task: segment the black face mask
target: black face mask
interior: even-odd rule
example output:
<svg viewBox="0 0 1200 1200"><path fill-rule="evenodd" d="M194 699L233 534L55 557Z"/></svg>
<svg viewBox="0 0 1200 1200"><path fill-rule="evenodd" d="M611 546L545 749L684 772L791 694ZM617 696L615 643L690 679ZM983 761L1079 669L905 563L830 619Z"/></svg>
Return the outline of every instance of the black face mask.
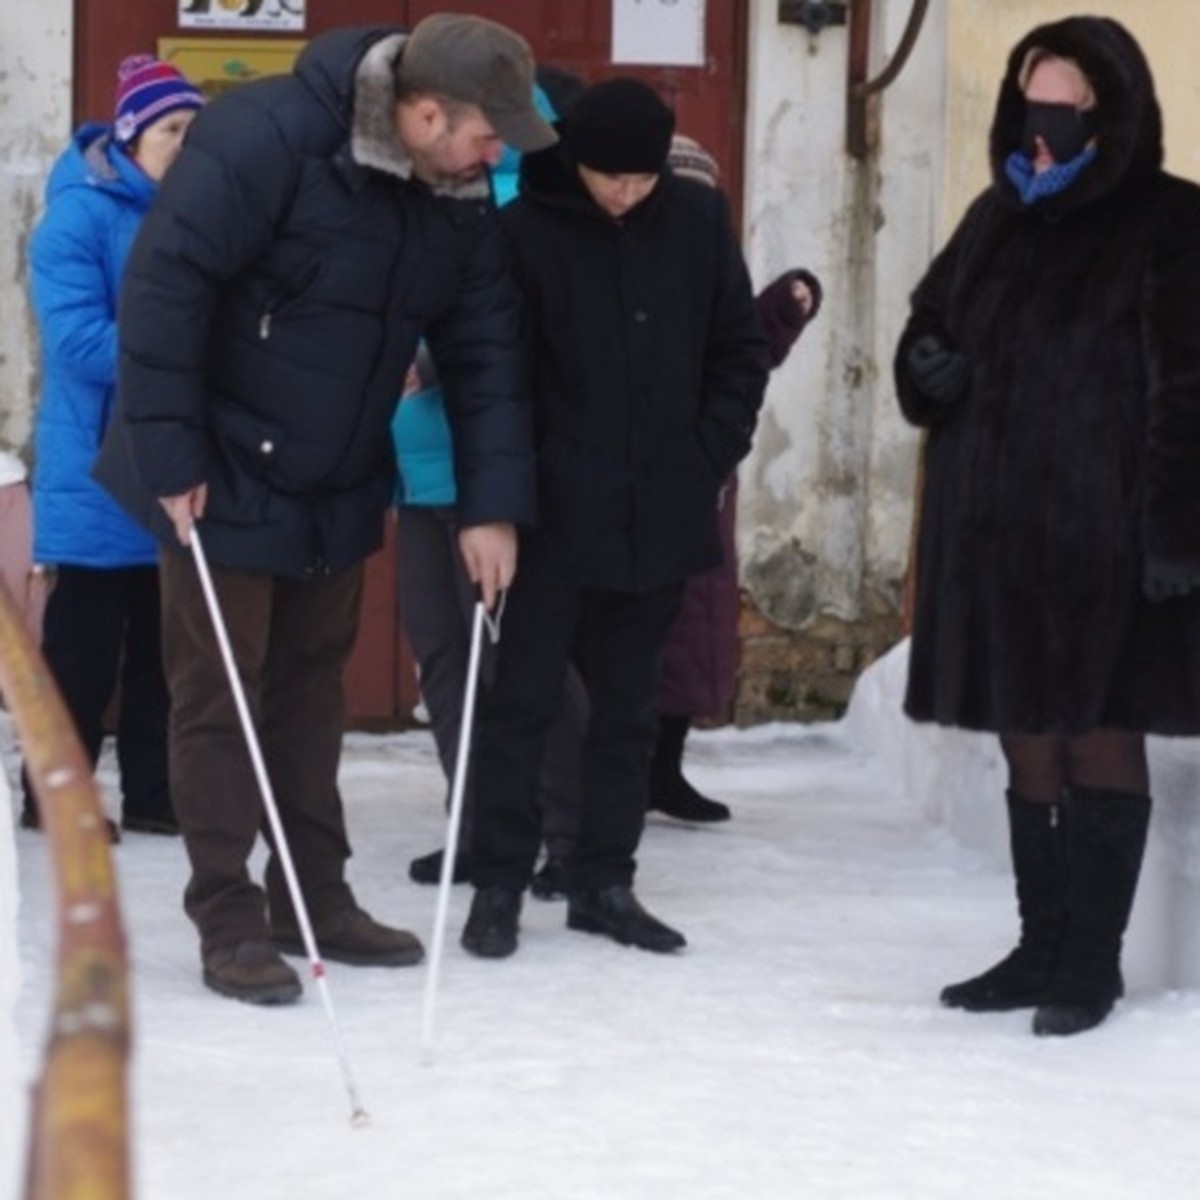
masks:
<svg viewBox="0 0 1200 1200"><path fill-rule="evenodd" d="M1057 165L1069 162L1081 153L1095 134L1097 122L1094 108L1082 112L1073 105L1062 103L1044 103L1027 101L1021 149L1031 160L1037 155L1036 138L1041 138Z"/></svg>

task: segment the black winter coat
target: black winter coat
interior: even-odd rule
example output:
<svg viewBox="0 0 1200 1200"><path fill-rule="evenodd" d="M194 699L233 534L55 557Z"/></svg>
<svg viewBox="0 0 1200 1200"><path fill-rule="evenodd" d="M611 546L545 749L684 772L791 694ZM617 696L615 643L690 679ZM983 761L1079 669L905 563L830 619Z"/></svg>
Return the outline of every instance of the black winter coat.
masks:
<svg viewBox="0 0 1200 1200"><path fill-rule="evenodd" d="M1012 52L991 136L994 183L974 204L913 295L913 313L897 353L896 377L901 405L911 421L929 428L917 563L916 603L906 710L914 718L974 729L1071 735L1103 727L1177 734L1200 732L1200 599L1193 595L1154 604L1142 595L1145 563L1160 560L1200 571L1200 189L1162 172L1161 117L1148 67L1134 40L1114 21L1081 16L1033 30ZM1077 62L1093 83L1099 101L1098 156L1066 191L1024 207L1004 173L1004 161L1019 145L1025 105L1016 77L1028 50L1036 45ZM915 389L906 358L916 336L939 333L966 356L970 380L963 398L939 409Z"/></svg>
<svg viewBox="0 0 1200 1200"><path fill-rule="evenodd" d="M744 261L734 235L726 202L715 189L664 173L651 195L619 222L594 204L563 152L554 148L523 159L519 198L501 211L516 279L526 302L539 462L539 535L547 552L574 583L632 592L670 583L720 562L716 519L719 487L749 448L767 377L766 347Z"/></svg>
<svg viewBox="0 0 1200 1200"><path fill-rule="evenodd" d="M290 75L248 84L213 102L198 116L131 253L120 305L119 413L96 468L98 479L170 545L177 545L155 499L208 483L208 504L202 527L210 557L225 566L299 577L339 569L366 556L381 544L383 513L393 497L395 470L389 424L419 337L427 336L441 368L453 430L462 522L532 521L535 488L530 409L520 373L518 297L504 270L502 238L482 179L469 200L436 194L415 178L394 133L391 65L405 38L397 30L358 27L314 38Z"/></svg>

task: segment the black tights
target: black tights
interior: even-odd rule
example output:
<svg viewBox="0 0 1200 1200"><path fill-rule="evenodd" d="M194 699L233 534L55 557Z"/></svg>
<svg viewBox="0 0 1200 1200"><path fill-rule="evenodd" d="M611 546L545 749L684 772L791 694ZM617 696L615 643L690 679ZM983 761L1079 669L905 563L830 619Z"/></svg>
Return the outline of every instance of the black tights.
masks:
<svg viewBox="0 0 1200 1200"><path fill-rule="evenodd" d="M1088 733L1069 737L1015 734L1000 734L1000 743L1008 766L1011 790L1027 800L1049 803L1059 802L1070 785L1146 795L1150 789L1144 734L1113 730L1094 730Z"/></svg>

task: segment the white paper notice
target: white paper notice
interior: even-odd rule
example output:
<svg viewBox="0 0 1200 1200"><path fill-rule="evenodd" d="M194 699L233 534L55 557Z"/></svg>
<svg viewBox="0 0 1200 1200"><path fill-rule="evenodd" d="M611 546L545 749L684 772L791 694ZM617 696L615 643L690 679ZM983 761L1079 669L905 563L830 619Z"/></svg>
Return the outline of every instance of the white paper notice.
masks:
<svg viewBox="0 0 1200 1200"><path fill-rule="evenodd" d="M193 29L303 31L305 27L305 14L306 0L178 0L178 17L180 28Z"/></svg>
<svg viewBox="0 0 1200 1200"><path fill-rule="evenodd" d="M612 0L613 25L612 58L614 64L703 66L705 62L705 0Z"/></svg>

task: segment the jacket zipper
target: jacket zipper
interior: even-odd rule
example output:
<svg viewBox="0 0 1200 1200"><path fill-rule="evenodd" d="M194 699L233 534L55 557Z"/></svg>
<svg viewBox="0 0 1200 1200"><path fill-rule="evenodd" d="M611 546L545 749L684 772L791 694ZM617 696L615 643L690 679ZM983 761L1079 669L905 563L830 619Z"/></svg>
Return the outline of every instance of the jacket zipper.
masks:
<svg viewBox="0 0 1200 1200"><path fill-rule="evenodd" d="M303 269L287 280L270 296L259 317L258 331L260 340L269 340L273 318L301 296L313 282L320 268L320 262L308 262Z"/></svg>

